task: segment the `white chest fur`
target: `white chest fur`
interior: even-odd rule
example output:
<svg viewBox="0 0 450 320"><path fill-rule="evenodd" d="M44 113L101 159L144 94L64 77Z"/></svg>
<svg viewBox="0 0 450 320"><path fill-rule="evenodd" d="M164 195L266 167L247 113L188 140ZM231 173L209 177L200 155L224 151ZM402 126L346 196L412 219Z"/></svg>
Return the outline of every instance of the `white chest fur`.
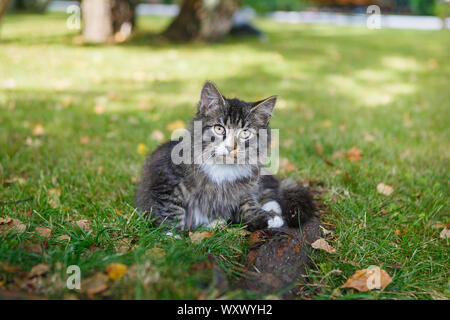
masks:
<svg viewBox="0 0 450 320"><path fill-rule="evenodd" d="M241 179L250 177L252 173L252 169L250 166L231 164L213 164L207 165L202 166L202 169L211 181L218 184L225 182L232 182Z"/></svg>

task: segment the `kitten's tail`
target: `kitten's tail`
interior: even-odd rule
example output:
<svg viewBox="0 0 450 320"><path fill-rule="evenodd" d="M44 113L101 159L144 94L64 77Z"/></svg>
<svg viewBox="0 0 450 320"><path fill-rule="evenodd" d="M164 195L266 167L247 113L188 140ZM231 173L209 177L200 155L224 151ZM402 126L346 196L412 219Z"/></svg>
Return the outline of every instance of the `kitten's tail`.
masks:
<svg viewBox="0 0 450 320"><path fill-rule="evenodd" d="M299 227L299 225L307 222L310 218L314 216L317 209L314 204L312 195L306 188L297 184L293 179L286 179L281 181L280 186L280 197L283 216L288 226L293 227Z"/></svg>

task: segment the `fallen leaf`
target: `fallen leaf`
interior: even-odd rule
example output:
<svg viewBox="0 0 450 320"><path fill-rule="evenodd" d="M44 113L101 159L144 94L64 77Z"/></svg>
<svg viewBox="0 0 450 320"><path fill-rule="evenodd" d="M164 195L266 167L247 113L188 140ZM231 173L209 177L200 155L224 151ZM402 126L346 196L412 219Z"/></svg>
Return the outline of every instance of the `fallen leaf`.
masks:
<svg viewBox="0 0 450 320"><path fill-rule="evenodd" d="M121 278L125 273L128 267L125 265L121 263L111 263L106 267L106 271L107 273L109 278L115 281Z"/></svg>
<svg viewBox="0 0 450 320"><path fill-rule="evenodd" d="M195 243L199 243L204 240L204 239L209 238L212 236L213 232L209 232L203 231L205 232L189 232L189 236L192 242Z"/></svg>
<svg viewBox="0 0 450 320"><path fill-rule="evenodd" d="M383 194L387 196L391 195L394 191L393 187L389 185L387 185L383 183L379 183L377 186L377 192L381 194Z"/></svg>
<svg viewBox="0 0 450 320"><path fill-rule="evenodd" d="M60 241L70 241L71 239L72 238L68 235L62 235L60 236L55 240Z"/></svg>
<svg viewBox="0 0 450 320"><path fill-rule="evenodd" d="M46 228L42 227L36 227L35 231L41 236L45 238L49 238L51 234L51 229Z"/></svg>
<svg viewBox="0 0 450 320"><path fill-rule="evenodd" d="M393 281L386 271L381 269L377 266L369 266L367 269L357 270L345 283L341 288L353 288L361 292L364 292L375 289L383 289Z"/></svg>
<svg viewBox="0 0 450 320"><path fill-rule="evenodd" d="M21 222L20 220L13 218L12 218L5 216L4 218L0 218L2 219L0 223L0 232L5 231L15 231L19 233L19 234L23 234L24 233L26 229L26 225Z"/></svg>
<svg viewBox="0 0 450 320"><path fill-rule="evenodd" d="M158 142L162 142L165 138L163 133L159 130L154 130L151 135L151 139L152 139Z"/></svg>
<svg viewBox="0 0 450 320"><path fill-rule="evenodd" d="M61 195L61 190L58 188L53 188L49 190L48 193L51 196L55 196L60 197Z"/></svg>
<svg viewBox="0 0 450 320"><path fill-rule="evenodd" d="M280 166L282 172L286 172L293 171L296 169L295 165L286 158L282 157L279 162Z"/></svg>
<svg viewBox="0 0 450 320"><path fill-rule="evenodd" d="M321 143L319 141L318 144L317 142L315 146L316 152L320 155L322 155L324 150L323 151L323 147Z"/></svg>
<svg viewBox="0 0 450 320"><path fill-rule="evenodd" d="M329 253L333 253L336 252L336 249L335 249L330 245L327 243L325 239L321 238L317 239L319 240L314 241L311 245L314 249L318 249L323 250Z"/></svg>
<svg viewBox="0 0 450 320"><path fill-rule="evenodd" d="M33 135L38 136L44 135L45 133L45 129L42 124L38 124L34 126L33 131Z"/></svg>
<svg viewBox="0 0 450 320"><path fill-rule="evenodd" d="M185 128L185 123L181 120L177 120L173 122L172 122L167 125L167 130L172 131L183 128Z"/></svg>
<svg viewBox="0 0 450 320"><path fill-rule="evenodd" d="M353 147L347 151L346 158L351 161L354 162L362 160L362 150L361 150L355 146Z"/></svg>
<svg viewBox="0 0 450 320"><path fill-rule="evenodd" d="M441 231L440 236L440 238L445 239L446 239L450 238L450 230L446 227Z"/></svg>
<svg viewBox="0 0 450 320"><path fill-rule="evenodd" d="M396 234L398 236L404 236L402 235L406 234L407 230L406 228L402 228L394 230L394 234Z"/></svg>
<svg viewBox="0 0 450 320"><path fill-rule="evenodd" d="M252 233L251 233L250 237L250 241L249 245L252 246L257 243L265 240L267 237L268 236L264 230L258 230Z"/></svg>
<svg viewBox="0 0 450 320"><path fill-rule="evenodd" d="M0 217L0 225L4 224L8 224L13 220L10 217L6 216L4 217Z"/></svg>
<svg viewBox="0 0 450 320"><path fill-rule="evenodd" d="M164 257L166 253L165 254L165 250L161 248L154 247L150 249L147 252L149 256L155 259L160 259Z"/></svg>
<svg viewBox="0 0 450 320"><path fill-rule="evenodd" d="M336 151L332 154L332 158L335 159L340 159L344 158L344 153L341 151Z"/></svg>
<svg viewBox="0 0 450 320"><path fill-rule="evenodd" d="M97 273L93 276L85 280L81 283L81 287L83 291L84 292L90 297L103 292L107 289L108 289L108 276L102 273Z"/></svg>
<svg viewBox="0 0 450 320"><path fill-rule="evenodd" d="M146 155L148 151L148 149L146 145L142 143L139 143L137 149L138 153L141 155Z"/></svg>
<svg viewBox="0 0 450 320"><path fill-rule="evenodd" d="M375 137L369 134L365 134L364 139L366 142L373 142L375 141Z"/></svg>
<svg viewBox="0 0 450 320"><path fill-rule="evenodd" d="M132 239L128 238L125 238L121 239L116 243L114 245L115 250L119 251L119 252L123 253L127 252L130 248Z"/></svg>
<svg viewBox="0 0 450 320"><path fill-rule="evenodd" d="M80 143L82 144L86 144L89 143L90 139L89 136L84 136L80 139Z"/></svg>
<svg viewBox="0 0 450 320"><path fill-rule="evenodd" d="M333 232L329 230L328 230L322 226L319 226L322 231L323 235L326 236L330 234L333 234Z"/></svg>
<svg viewBox="0 0 450 320"><path fill-rule="evenodd" d="M101 104L97 104L94 108L94 112L99 115L103 114L105 112L106 108L105 106Z"/></svg>
<svg viewBox="0 0 450 320"><path fill-rule="evenodd" d="M85 219L81 220L79 220L75 222L76 224L79 228L80 229L86 232L89 231L90 227L90 223L91 224L89 220Z"/></svg>
<svg viewBox="0 0 450 320"><path fill-rule="evenodd" d="M31 278L38 276L41 276L45 274L49 271L49 266L46 264L37 264L39 265L35 265L30 271L28 277Z"/></svg>

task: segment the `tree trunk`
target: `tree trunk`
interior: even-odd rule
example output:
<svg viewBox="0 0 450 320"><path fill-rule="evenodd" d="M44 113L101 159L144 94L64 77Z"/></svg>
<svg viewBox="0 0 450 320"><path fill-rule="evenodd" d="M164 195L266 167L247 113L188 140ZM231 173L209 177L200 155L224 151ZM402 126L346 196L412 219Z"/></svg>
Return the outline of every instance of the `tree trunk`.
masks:
<svg viewBox="0 0 450 320"><path fill-rule="evenodd" d="M194 40L207 41L217 41L221 40L223 36L227 34L231 28L233 15L238 7L239 0L183 0L179 13L162 35L173 41L190 41Z"/></svg>
<svg viewBox="0 0 450 320"><path fill-rule="evenodd" d="M8 9L10 0L0 0L0 22L3 16L6 12Z"/></svg>
<svg viewBox="0 0 450 320"><path fill-rule="evenodd" d="M91 43L101 43L118 41L119 42L123 41L129 37L135 25L135 6L134 2L127 0L82 0L83 36L85 41Z"/></svg>

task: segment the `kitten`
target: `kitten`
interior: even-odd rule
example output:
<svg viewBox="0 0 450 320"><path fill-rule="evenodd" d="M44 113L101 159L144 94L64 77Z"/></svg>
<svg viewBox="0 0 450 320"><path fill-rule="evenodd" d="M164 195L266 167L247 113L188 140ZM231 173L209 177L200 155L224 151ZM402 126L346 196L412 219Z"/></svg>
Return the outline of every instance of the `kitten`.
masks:
<svg viewBox="0 0 450 320"><path fill-rule="evenodd" d="M248 103L237 99L226 99L212 82L206 82L202 90L197 112L188 130L189 135L184 137L183 141L192 141L191 149L176 150L180 145L181 141L170 141L162 145L151 154L145 163L141 181L136 194L135 201L137 208L153 218L157 224L174 224L177 230L191 229L201 225L212 227L223 222L244 223L249 230L281 227L286 224L293 226L299 226L299 218L302 223L309 219L315 210L311 197L307 190L288 180L281 182L272 175L262 175L263 166L260 160L255 161L254 157L261 154L260 145L254 142L261 140L260 129L267 129L270 146L270 134L269 121L276 102L276 97L270 97L261 101ZM189 163L174 163L173 158L174 154L185 155L195 154ZM200 123L200 138L195 136L195 125Z"/></svg>

